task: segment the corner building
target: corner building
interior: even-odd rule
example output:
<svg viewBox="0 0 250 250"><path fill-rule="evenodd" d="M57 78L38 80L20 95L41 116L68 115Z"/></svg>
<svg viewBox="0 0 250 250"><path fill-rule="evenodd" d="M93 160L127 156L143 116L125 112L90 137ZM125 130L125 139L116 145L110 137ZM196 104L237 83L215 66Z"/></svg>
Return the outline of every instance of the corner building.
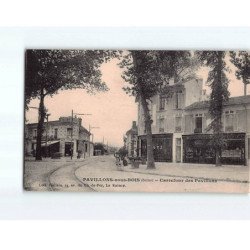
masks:
<svg viewBox="0 0 250 250"><path fill-rule="evenodd" d="M73 151L73 156L76 156L79 151L82 158L83 157L93 156L93 144L90 140L90 133L87 129L82 126L82 118L73 118L73 122L71 117L60 117L59 120L54 121L44 122L44 129L42 139L42 156L50 156L54 153L61 153L62 156L71 156L71 144ZM35 155L36 146L37 128L37 123L30 123L25 126L25 155Z"/></svg>
<svg viewBox="0 0 250 250"><path fill-rule="evenodd" d="M185 130L185 108L196 102L202 101L206 97L205 93L202 89L203 82L202 79L196 78L192 78L185 82L177 82L172 81L168 83L168 89L170 89L171 94L162 92L161 94L154 96L151 100L149 107L152 119L153 149L154 157L156 162L183 162L183 147L182 136ZM139 102L138 107L138 148L139 156L146 157L147 151L146 134L144 120L144 116L142 107Z"/></svg>

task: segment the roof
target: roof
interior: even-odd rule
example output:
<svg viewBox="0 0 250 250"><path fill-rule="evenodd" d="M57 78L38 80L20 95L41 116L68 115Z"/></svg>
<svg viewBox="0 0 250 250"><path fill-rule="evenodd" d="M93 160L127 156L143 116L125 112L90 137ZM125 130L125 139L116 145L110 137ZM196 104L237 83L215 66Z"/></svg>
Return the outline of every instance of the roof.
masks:
<svg viewBox="0 0 250 250"><path fill-rule="evenodd" d="M137 134L138 132L137 125L135 130L135 128L132 128L126 132L126 135L131 134Z"/></svg>
<svg viewBox="0 0 250 250"><path fill-rule="evenodd" d="M71 123L69 122L64 122L62 123L61 121L57 120L55 121L49 121L48 124L51 125L61 125L64 124L62 125L68 124L66 125L71 125ZM25 125L29 126L36 126L39 124L37 123L29 123ZM47 124L47 122L48 121L44 120L44 124Z"/></svg>
<svg viewBox="0 0 250 250"><path fill-rule="evenodd" d="M86 133L90 135L91 134L87 129L82 126L80 126L79 132L83 132Z"/></svg>
<svg viewBox="0 0 250 250"><path fill-rule="evenodd" d="M71 122L62 122L58 120L54 121L49 121L48 124L51 125L68 125L66 126L70 125L70 126L72 125ZM80 126L80 132L82 132L86 133L90 135L91 134L87 129L82 126ZM38 124L39 123L29 123L25 125L31 128L34 127L32 128L36 128ZM45 120L44 124L46 127L47 122Z"/></svg>
<svg viewBox="0 0 250 250"><path fill-rule="evenodd" d="M248 96L241 96L233 97L229 98L228 102L224 103L223 102L223 106L241 105L244 104L250 104L250 95L246 95ZM201 109L205 109L209 108L209 101L203 101L199 102L196 102L186 107L185 110Z"/></svg>

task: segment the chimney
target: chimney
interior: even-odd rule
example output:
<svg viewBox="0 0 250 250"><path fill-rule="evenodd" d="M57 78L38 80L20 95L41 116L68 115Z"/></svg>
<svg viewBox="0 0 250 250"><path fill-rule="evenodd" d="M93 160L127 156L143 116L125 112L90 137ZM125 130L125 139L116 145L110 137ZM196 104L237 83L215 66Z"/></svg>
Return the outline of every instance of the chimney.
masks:
<svg viewBox="0 0 250 250"><path fill-rule="evenodd" d="M136 129L136 121L133 121L132 124L132 128L135 129Z"/></svg>

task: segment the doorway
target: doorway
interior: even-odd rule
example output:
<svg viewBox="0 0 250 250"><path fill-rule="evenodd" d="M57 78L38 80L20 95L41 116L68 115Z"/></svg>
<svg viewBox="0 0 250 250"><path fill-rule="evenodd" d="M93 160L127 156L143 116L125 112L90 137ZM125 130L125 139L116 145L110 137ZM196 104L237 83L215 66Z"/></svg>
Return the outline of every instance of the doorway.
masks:
<svg viewBox="0 0 250 250"><path fill-rule="evenodd" d="M181 138L176 138L176 161L177 163L181 162Z"/></svg>

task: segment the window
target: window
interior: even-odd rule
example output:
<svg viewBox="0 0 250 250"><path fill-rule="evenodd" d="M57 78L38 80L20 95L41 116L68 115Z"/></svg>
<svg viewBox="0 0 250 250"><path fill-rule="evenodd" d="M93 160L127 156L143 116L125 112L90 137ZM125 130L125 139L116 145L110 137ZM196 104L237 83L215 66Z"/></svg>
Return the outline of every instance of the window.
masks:
<svg viewBox="0 0 250 250"><path fill-rule="evenodd" d="M57 139L58 135L58 129L56 127L54 130L54 138Z"/></svg>
<svg viewBox="0 0 250 250"><path fill-rule="evenodd" d="M71 136L72 134L72 128L67 128L67 136Z"/></svg>
<svg viewBox="0 0 250 250"><path fill-rule="evenodd" d="M182 130L182 117L180 116L176 116L175 119L175 132L181 132Z"/></svg>
<svg viewBox="0 0 250 250"><path fill-rule="evenodd" d="M195 126L194 133L202 133L202 114L196 114L195 117Z"/></svg>
<svg viewBox="0 0 250 250"><path fill-rule="evenodd" d="M182 91L177 91L175 97L175 108L177 109L184 108L182 106L183 100L183 96Z"/></svg>
<svg viewBox="0 0 250 250"><path fill-rule="evenodd" d="M225 114L225 132L232 132L237 129L234 127L235 115L234 111L230 110L228 111L226 111Z"/></svg>
<svg viewBox="0 0 250 250"><path fill-rule="evenodd" d="M33 131L33 139L36 139L37 135L37 130L35 128Z"/></svg>
<svg viewBox="0 0 250 250"><path fill-rule="evenodd" d="M166 99L164 96L160 96L160 103L159 108L160 110L164 110L165 109L165 105Z"/></svg>
<svg viewBox="0 0 250 250"><path fill-rule="evenodd" d="M164 132L164 118L160 118L159 121L159 132Z"/></svg>

